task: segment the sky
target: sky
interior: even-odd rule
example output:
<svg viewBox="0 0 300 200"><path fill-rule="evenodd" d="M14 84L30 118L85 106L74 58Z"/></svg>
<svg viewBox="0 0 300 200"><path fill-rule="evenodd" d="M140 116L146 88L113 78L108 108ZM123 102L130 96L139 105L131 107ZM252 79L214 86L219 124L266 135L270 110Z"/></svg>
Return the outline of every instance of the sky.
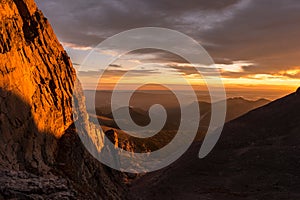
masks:
<svg viewBox="0 0 300 200"><path fill-rule="evenodd" d="M38 6L50 21L58 37L70 56L75 66L80 66L90 51L102 41L120 32L139 27L162 27L182 32L194 39L205 48L214 61L221 74L223 82L228 89L255 90L294 91L300 84L300 0L224 0L220 1L200 0L126 0L122 1L108 0L36 0ZM179 74L188 79L188 82L194 85L202 85L203 81L195 69L196 66L191 65L177 55L162 51L148 49L148 50L132 52L123 56L109 67L100 81L103 85L113 85L124 74L131 71L130 80L126 83L131 84L148 79L154 79L161 75L169 83L180 86L174 78L174 74ZM100 77L95 77L92 69L88 72L83 72L87 77L85 82L94 83ZM133 68L141 63L155 63L142 68ZM118 50L110 50L101 54L114 55ZM158 68L157 65L165 65Z"/></svg>

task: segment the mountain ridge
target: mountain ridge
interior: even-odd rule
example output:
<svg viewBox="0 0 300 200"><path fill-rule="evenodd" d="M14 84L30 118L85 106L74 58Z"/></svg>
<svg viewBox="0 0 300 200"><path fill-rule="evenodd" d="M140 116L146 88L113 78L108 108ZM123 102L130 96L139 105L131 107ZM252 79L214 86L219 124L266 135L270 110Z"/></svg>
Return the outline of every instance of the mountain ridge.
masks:
<svg viewBox="0 0 300 200"><path fill-rule="evenodd" d="M159 194L161 198L181 199L188 197L192 199L210 199L223 200L232 199L236 200L243 199L298 199L300 196L299 168L300 170L300 150L299 146L300 118L299 114L300 108L300 95L298 91L274 101L266 105L251 111L244 115L225 124L221 137L212 152L205 158L201 160L197 157L202 142L195 142L186 154L173 164L165 169L148 174L134 181L130 190L131 194L130 198L137 199L155 199ZM148 185L148 190L140 190Z"/></svg>

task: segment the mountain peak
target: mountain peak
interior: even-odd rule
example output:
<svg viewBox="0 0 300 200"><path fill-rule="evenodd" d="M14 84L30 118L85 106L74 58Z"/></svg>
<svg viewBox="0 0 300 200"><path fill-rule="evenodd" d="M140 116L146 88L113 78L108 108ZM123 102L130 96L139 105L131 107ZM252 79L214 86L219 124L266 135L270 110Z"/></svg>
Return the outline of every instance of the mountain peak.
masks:
<svg viewBox="0 0 300 200"><path fill-rule="evenodd" d="M296 95L300 95L300 86L296 91Z"/></svg>

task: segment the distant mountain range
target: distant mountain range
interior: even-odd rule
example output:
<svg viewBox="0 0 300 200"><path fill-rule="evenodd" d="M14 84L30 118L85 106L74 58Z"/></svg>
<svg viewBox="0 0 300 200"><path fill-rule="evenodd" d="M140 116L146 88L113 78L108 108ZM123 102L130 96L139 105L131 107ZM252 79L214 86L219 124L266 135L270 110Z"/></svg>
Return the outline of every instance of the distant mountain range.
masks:
<svg viewBox="0 0 300 200"><path fill-rule="evenodd" d="M266 99L261 99L254 101L245 99L241 97L237 97L235 98L231 98L227 99L227 112L226 121L229 121L238 117L254 109L267 104L271 102ZM115 111L116 112L126 109L129 109L132 118L139 124L143 125L147 125L150 121L148 114L148 112L139 107L135 107L129 106L131 107L122 107ZM191 104L198 103L201 114L204 120L209 122L210 119L211 103L199 101ZM175 121L175 119L180 117L180 107L166 107L166 111L170 114L169 119ZM101 110L101 108L96 109L97 115L105 117L113 120L113 115L111 111L107 114ZM191 105L186 106L187 111L191 107ZM216 102L217 106L222 103ZM158 112L157 115L161 115ZM115 128L117 127L112 127Z"/></svg>
<svg viewBox="0 0 300 200"><path fill-rule="evenodd" d="M226 103L227 107L226 117L225 121L227 122L232 120L254 109L265 105L269 103L270 103L270 101L266 99L259 99L254 101L250 100L247 100L241 97L237 97L235 98L231 98L227 99ZM203 102L199 102L200 111L203 117L201 120L199 130L206 133L206 129L209 124L211 116L211 104L209 103ZM217 102L215 107L221 106L223 105L219 102Z"/></svg>
<svg viewBox="0 0 300 200"><path fill-rule="evenodd" d="M156 197L172 199L204 199L225 200L230 199L234 200L243 199L300 199L300 139L299 135L300 131L300 88L296 92L268 104L264 106L251 111L240 117L227 123L224 128L221 137L214 150L205 158L201 160L198 157L201 142L196 142L183 157L171 166L159 171L148 174L135 181L132 185L130 198L135 199L156 199Z"/></svg>
<svg viewBox="0 0 300 200"><path fill-rule="evenodd" d="M180 123L180 107L167 107L166 109L168 116L166 123L162 131L153 137L149 139L141 139L128 136L124 131L119 128L117 124L113 118L112 112L105 114L98 107L97 112L98 116L90 116L92 117L96 117L102 126L103 130L106 131L113 129L118 133L119 141L121 146L124 141L131 140L135 145L135 147L141 151L145 148L147 148L143 150L156 150L162 147L171 141L176 134ZM261 99L254 101L247 100L240 97L236 98L231 98L227 100L227 114L226 121L229 121L246 113L253 109L264 105L271 102L265 99ZM199 124L198 134L196 139L199 140L203 137L207 130L210 120L211 104L206 102L199 101L192 104L198 103L200 109L201 115L201 120ZM148 112L140 108L129 106L131 107L121 107L114 112L121 112L128 109L134 122L141 126L146 126L150 121L149 117ZM126 121L128 118L121 116L121 120ZM191 104L186 106L186 109L191 109L188 107L192 107ZM162 113L156 113L158 118ZM216 102L217 106L222 104Z"/></svg>

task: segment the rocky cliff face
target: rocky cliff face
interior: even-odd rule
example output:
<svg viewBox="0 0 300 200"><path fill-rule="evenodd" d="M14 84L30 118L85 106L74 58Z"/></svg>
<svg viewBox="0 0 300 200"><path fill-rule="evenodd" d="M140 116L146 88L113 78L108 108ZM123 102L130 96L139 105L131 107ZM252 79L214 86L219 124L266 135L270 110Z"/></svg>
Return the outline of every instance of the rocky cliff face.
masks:
<svg viewBox="0 0 300 200"><path fill-rule="evenodd" d="M116 173L112 172L95 160L86 152L73 128L72 107L72 96L74 82L76 78L74 70L68 56L58 41L48 21L36 6L33 0L0 0L0 137L0 197L33 198L47 197L51 198L57 195L61 197L83 197L85 194L87 198L119 198L120 196L117 192L121 190L115 178Z"/></svg>
<svg viewBox="0 0 300 200"><path fill-rule="evenodd" d="M32 113L35 120L36 124L40 131L49 132L53 134L57 137L61 136L63 132L72 122L71 116L72 88L75 77L74 71L71 66L69 58L63 48L58 41L48 21L37 8L33 1L29 0L17 0L11 1L1 1L0 10L1 30L0 43L0 57L1 69L0 74L1 78L0 87L4 90L8 91L23 98L25 102L32 106Z"/></svg>

